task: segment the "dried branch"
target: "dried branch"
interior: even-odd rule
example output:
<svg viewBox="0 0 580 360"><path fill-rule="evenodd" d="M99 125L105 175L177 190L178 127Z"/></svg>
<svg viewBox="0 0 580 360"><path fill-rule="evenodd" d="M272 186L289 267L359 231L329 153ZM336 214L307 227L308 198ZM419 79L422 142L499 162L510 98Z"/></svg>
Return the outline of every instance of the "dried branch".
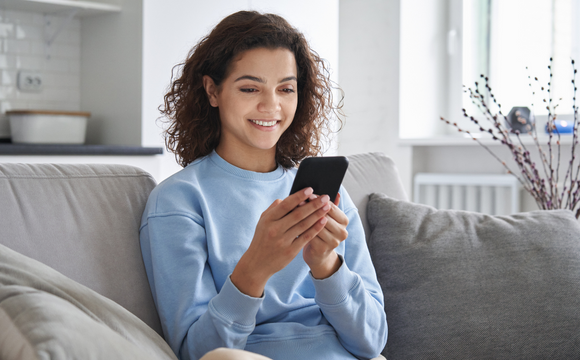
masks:
<svg viewBox="0 0 580 360"><path fill-rule="evenodd" d="M539 84L538 77L533 77L543 93L545 90L549 95L542 99L548 112L547 134L548 132L547 152L543 150L539 140L537 127L533 124L528 124L526 134L532 137L540 158L543 176L532 159L519 130L508 129L509 122L507 117L501 112L501 105L495 97L489 84L489 79L483 75L480 76L484 81L485 91L495 106L499 109L497 113L493 112L484 95L479 88L480 84L475 82L475 88L464 88L473 103L491 126L487 126L463 109L464 117L478 126L480 132L490 134L493 140L499 142L510 150L513 158L519 169L517 173L511 170L504 160L498 157L492 150L469 131L464 130L456 123L452 123L441 116L440 119L450 125L456 127L459 132L465 132L496 159L506 170L510 174L516 177L525 190L531 194L540 209L567 209L575 211L576 218L580 218L580 164L575 165L576 153L578 142L578 128L580 124L576 102L576 71L574 61L572 60L574 95L573 100L574 120L572 138L571 158L564 177L562 192L558 188L560 177L561 151L561 135L555 124L557 117L556 111L559 104L555 103L552 94L552 58L550 58L550 81L547 85L547 89ZM537 95L532 86L531 76L527 75L532 95ZM513 143L514 137L518 143Z"/></svg>

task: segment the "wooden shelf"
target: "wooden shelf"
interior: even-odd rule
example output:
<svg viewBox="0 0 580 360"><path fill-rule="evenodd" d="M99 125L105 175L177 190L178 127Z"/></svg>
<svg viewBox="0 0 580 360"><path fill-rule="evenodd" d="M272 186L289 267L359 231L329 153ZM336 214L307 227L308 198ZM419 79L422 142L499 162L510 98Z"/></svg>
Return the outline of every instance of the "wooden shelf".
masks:
<svg viewBox="0 0 580 360"><path fill-rule="evenodd" d="M87 16L110 13L121 12L121 6L107 3L91 1L69 0L0 0L0 8L23 11L35 12L51 14L60 13L67 13L73 10L78 10L77 16Z"/></svg>

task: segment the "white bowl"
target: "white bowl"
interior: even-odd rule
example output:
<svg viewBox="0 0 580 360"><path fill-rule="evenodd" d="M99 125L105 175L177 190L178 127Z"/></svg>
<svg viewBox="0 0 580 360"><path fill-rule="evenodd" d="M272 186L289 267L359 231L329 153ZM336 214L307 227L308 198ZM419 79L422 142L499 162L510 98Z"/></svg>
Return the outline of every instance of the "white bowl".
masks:
<svg viewBox="0 0 580 360"><path fill-rule="evenodd" d="M42 111L40 110L13 110L6 113L10 120L11 137L13 143L44 144L84 144L85 140L87 121L91 114L87 112Z"/></svg>

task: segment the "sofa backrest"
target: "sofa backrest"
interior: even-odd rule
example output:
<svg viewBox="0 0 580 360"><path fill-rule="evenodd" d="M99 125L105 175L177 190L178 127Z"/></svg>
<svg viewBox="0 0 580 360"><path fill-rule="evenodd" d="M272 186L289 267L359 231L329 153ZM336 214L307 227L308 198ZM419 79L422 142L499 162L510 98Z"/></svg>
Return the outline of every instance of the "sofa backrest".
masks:
<svg viewBox="0 0 580 360"><path fill-rule="evenodd" d="M22 254L42 262L74 280L111 299L130 311L162 335L160 323L153 301L140 251L138 231L142 214L149 194L156 184L154 179L146 172L136 167L120 165L0 164L0 243ZM349 168L343 183L359 210L368 238L369 234L366 218L366 208L369 193L380 192L397 199L407 199L392 160L379 152L349 156Z"/></svg>
<svg viewBox="0 0 580 360"><path fill-rule="evenodd" d="M140 251L138 231L143 210L149 194L156 184L154 179L146 172L135 167L119 165L0 164L0 243L16 251L39 261L120 304L161 334L161 327L148 283Z"/></svg>
<svg viewBox="0 0 580 360"><path fill-rule="evenodd" d="M368 242L370 231L366 214L369 195L373 193L382 193L392 198L400 200L408 200L408 197L401 182L398 171L392 159L381 153L365 153L361 154L353 155L348 156L349 162L348 170L343 181L343 185L346 189L358 209L365 230L365 234Z"/></svg>

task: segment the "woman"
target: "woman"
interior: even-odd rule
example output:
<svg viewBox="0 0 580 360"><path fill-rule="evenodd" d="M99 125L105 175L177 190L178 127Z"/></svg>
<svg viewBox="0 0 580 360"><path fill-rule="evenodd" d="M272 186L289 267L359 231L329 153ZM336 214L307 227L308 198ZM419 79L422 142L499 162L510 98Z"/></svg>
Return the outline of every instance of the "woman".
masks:
<svg viewBox="0 0 580 360"><path fill-rule="evenodd" d="M158 185L151 194L143 216L140 233L143 258L166 339L181 359L197 359L217 348L243 349L277 359L339 359L370 358L377 356L386 343L387 330L382 293L371 262L357 210L343 188L333 204L326 195L318 196L309 188L288 196L299 162L306 157L320 154L325 130L334 111L329 78L321 60L309 47L302 34L277 15L241 11L225 18L191 50L165 99L163 111L170 121L166 142L184 169Z"/></svg>

